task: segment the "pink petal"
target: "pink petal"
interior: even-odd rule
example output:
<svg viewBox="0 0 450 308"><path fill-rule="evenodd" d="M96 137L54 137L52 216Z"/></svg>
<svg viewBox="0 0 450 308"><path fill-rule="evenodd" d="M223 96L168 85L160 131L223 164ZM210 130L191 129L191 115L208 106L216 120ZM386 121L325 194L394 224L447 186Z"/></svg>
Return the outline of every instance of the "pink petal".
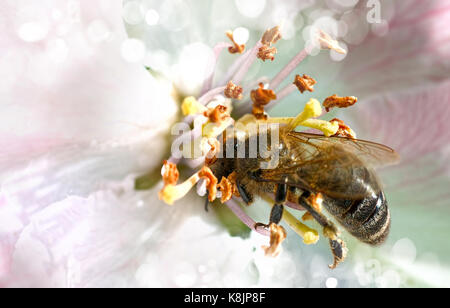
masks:
<svg viewBox="0 0 450 308"><path fill-rule="evenodd" d="M158 127L174 112L176 107L170 96L170 89L157 82L144 68L141 63L128 63L122 55L123 42L127 39L122 19L122 1L111 1L103 3L74 2L70 5L60 1L51 1L44 4L31 1L3 3L0 12L2 34L0 38L1 93L0 108L0 146L3 150L0 159L20 160L25 156L31 157L62 145L84 142L97 142L119 140L140 133L145 129ZM32 36L34 31L39 28L36 24L42 28L42 38ZM34 26L27 30L26 24L33 21ZM156 108L162 103L168 108ZM37 41L26 41L32 38Z"/></svg>
<svg viewBox="0 0 450 308"><path fill-rule="evenodd" d="M427 87L423 87L413 90L381 95L368 100L362 100L353 108L347 109L342 113L351 117L346 121L357 133L359 138L371 140L385 144L396 150L400 155L402 160L399 165L387 168L384 178L388 187L394 191L405 194L410 193L407 199L412 203L425 205L443 203L448 203L450 178L450 120L450 81L440 84Z"/></svg>
<svg viewBox="0 0 450 308"><path fill-rule="evenodd" d="M386 9L382 14L382 18L390 18L388 25L388 32L385 36L369 35L361 45L351 46L349 53L343 63L345 71L338 79L345 83L352 95L360 97L395 90L436 82L450 77L450 28L447 23L450 18L450 2L441 0L425 1L408 0L410 1L383 2L381 6ZM388 7L393 11L393 15L388 13ZM368 25L372 27L378 26L376 25Z"/></svg>
<svg viewBox="0 0 450 308"><path fill-rule="evenodd" d="M52 204L38 213L32 214L31 221L19 235L12 254L8 246L4 245L8 259L0 259L9 266L9 270L0 274L0 285L11 287L128 287L136 286L165 287L199 286L205 283L202 276L210 276L214 273L214 281L206 281L210 284L223 285L221 272L225 266L229 266L227 272L234 272L244 274L244 269L252 262L254 255L253 248L261 246L262 236L252 235L253 241L230 237L212 213L206 214L197 197L189 195L185 201L170 207L157 199L158 188L144 192L136 192L133 187L133 177L131 176L120 183L115 183L84 198L73 196ZM200 267L207 267L207 272L196 270Z"/></svg>
<svg viewBox="0 0 450 308"><path fill-rule="evenodd" d="M2 82L0 86L0 149L0 268L0 279L10 271L12 262L19 240L27 237L25 230L34 229L30 223L51 205L70 196L82 197L130 174L146 172L162 162L167 141L166 134L177 108L171 96L170 87L152 77L144 68L142 64L126 62L121 54L123 41L127 39L122 20L122 1L95 3L74 1L72 5L59 1L40 3L27 1L2 3L0 13L0 61ZM21 33L21 26L30 18L34 22L36 18L47 30L39 40L31 42L24 40L30 33ZM31 244L29 253L32 257L34 248L42 253L42 244ZM42 272L28 273L37 277L42 276Z"/></svg>

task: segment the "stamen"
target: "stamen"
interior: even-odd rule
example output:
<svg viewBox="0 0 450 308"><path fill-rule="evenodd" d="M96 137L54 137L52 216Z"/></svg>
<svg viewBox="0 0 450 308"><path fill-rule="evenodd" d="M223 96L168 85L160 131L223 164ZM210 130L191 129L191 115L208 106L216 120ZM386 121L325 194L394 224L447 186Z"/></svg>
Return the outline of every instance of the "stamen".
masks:
<svg viewBox="0 0 450 308"><path fill-rule="evenodd" d="M234 170L227 178L223 177L217 187L221 192L222 193L221 198L221 202L224 203L230 200L233 195L237 197L241 197L238 191L236 182L236 178L237 174Z"/></svg>
<svg viewBox="0 0 450 308"><path fill-rule="evenodd" d="M226 32L227 37L231 40L234 46L229 47L228 49L231 54L238 53L242 54L244 52L245 48L245 44L240 45L236 43L233 37L233 32L229 30L229 31Z"/></svg>
<svg viewBox="0 0 450 308"><path fill-rule="evenodd" d="M212 165L217 159L217 155L216 155L220 150L220 145L219 141L215 138L208 138L210 139L205 138L203 138L207 140L207 144L208 144L210 148L206 155L205 160L205 165L208 166Z"/></svg>
<svg viewBox="0 0 450 308"><path fill-rule="evenodd" d="M193 158L185 162L190 168L195 168L201 165L209 166L213 164L217 159L217 154L220 150L220 143L216 138L212 138L202 137L191 142L190 146L185 149L183 146L183 156L187 158Z"/></svg>
<svg viewBox="0 0 450 308"><path fill-rule="evenodd" d="M227 85L210 89L214 77L213 73L206 77L202 90L203 95L197 100L193 97L184 98L181 108L185 117L183 121L189 124L195 119L193 130L185 133L175 140L190 142L194 146L183 148L183 151L194 151L195 159L186 160L187 167L203 163L203 168L177 186L179 174L176 164L165 161L161 170L164 186L159 193L159 198L168 204L172 204L187 194L197 182L199 194L205 194L208 190L208 201L213 201L218 197L248 226L253 230L264 235L269 235L268 230L257 228L255 223L240 207L232 197L240 197L236 183L236 172L231 173L228 177L222 177L220 184L209 167L216 162L220 144L217 138L229 126L235 124L230 115L232 99L243 99L243 88L239 85L256 58L273 60L277 50L273 45L282 37L278 26L266 31L259 42L251 49L239 57L228 71L222 83ZM343 136L356 139L354 132L342 121L338 119L327 121L317 119L322 113L322 107L316 99L312 99L306 103L303 111L295 117L268 118L264 109L273 105L297 89L302 93L306 91L313 92L316 81L306 74L296 75L293 83L286 86L277 95L273 92L281 83L311 51L313 46L309 45L292 59L285 68L276 75L270 83L270 89L265 89L263 83L259 83L259 88L252 90L249 94L252 101L252 114L245 114L237 123L246 125L260 122L285 124L288 131L293 131L298 125L321 130L325 136ZM284 210L282 219L297 233L302 237L305 244L315 244L319 238L318 232L303 224L288 211ZM280 253L282 243L286 237L286 231L279 225L272 223L269 225L270 235L270 245L264 248L266 255L275 256ZM323 105L327 111L332 107L346 108L356 103L356 97L340 97L334 95L324 100ZM246 46L237 44L230 30L226 34L233 44L221 43L215 47L215 61L212 65L216 66L218 56L223 48L228 47L231 53L243 53ZM327 34L320 30L317 40L322 48L331 49L341 53L346 52ZM315 210L321 212L322 195L312 193L308 200ZM338 230L330 227L324 229L324 235L336 244L338 240ZM249 112L250 105L243 102L238 107L240 112ZM313 217L307 212L302 219L307 220ZM300 210L301 206L295 204L287 205ZM335 257L334 266L341 261ZM171 157L169 161L179 161ZM273 200L268 200L269 204L273 204ZM211 102L214 97L218 98Z"/></svg>
<svg viewBox="0 0 450 308"><path fill-rule="evenodd" d="M257 232L262 235L267 236L269 236L269 232L267 230L260 228L255 228L256 223L252 218L247 215L237 203L235 200L231 199L225 203L236 216L246 225L252 230Z"/></svg>
<svg viewBox="0 0 450 308"><path fill-rule="evenodd" d="M277 100L275 100L268 104L266 108L268 110L272 108L286 97L298 89L297 88L294 84L287 84L283 89L278 92L277 93Z"/></svg>
<svg viewBox="0 0 450 308"><path fill-rule="evenodd" d="M208 200L214 201L217 191L216 187L217 183L217 180L210 169L205 166L202 169L193 175L181 184L175 185L177 183L173 181L173 177L168 176L165 178L169 181L164 180L164 186L162 190L158 193L159 199L172 206L174 202L184 197L201 178L205 178L206 182L206 186L209 192ZM164 168L164 174L167 174L166 170L171 170L173 167L169 165L171 163L165 163Z"/></svg>
<svg viewBox="0 0 450 308"><path fill-rule="evenodd" d="M312 44L307 46L301 51L291 59L291 60L272 80L270 84L270 88L276 90L279 86L303 60L310 54L314 47L314 45ZM317 39L318 43L321 48L332 49L339 53L347 53L344 49L340 47L337 41L332 39L329 35L322 31L319 31Z"/></svg>
<svg viewBox="0 0 450 308"><path fill-rule="evenodd" d="M204 124L209 120L202 115L198 115L196 116L198 120L194 121L194 128L191 130L185 132L176 138L173 142L173 144L185 144L202 137L202 129ZM179 157L175 158L173 154L169 159L169 161L176 164L180 161L181 157ZM183 155L186 155L185 150L183 147ZM186 157L192 157L190 156L183 156ZM192 155L189 152L188 155Z"/></svg>
<svg viewBox="0 0 450 308"><path fill-rule="evenodd" d="M238 100L242 99L243 95L242 96L243 88L241 87L236 85L231 81L229 81L224 91L224 93L225 97L229 98L238 99Z"/></svg>
<svg viewBox="0 0 450 308"><path fill-rule="evenodd" d="M163 201L169 205L173 205L174 202L184 197L189 191L198 181L200 178L197 172L187 180L181 184L177 185L171 184L164 185L163 189L158 193L159 199Z"/></svg>
<svg viewBox="0 0 450 308"><path fill-rule="evenodd" d="M227 71L222 79L220 80L219 84L224 84L230 80L236 73L241 67L250 54L252 50L251 48L250 50L248 50L243 54L238 57L238 59L233 62L233 63Z"/></svg>
<svg viewBox="0 0 450 308"><path fill-rule="evenodd" d="M291 228L294 231L298 234L303 238L303 242L308 245L316 243L319 239L319 235L317 231L303 224L288 211L284 208L282 218ZM274 204L274 200L267 195L263 195L262 198L269 204Z"/></svg>
<svg viewBox="0 0 450 308"><path fill-rule="evenodd" d="M222 105L218 105L214 108L209 108L208 110L204 111L203 115L208 118L210 122L215 123L218 125L222 122L227 118L230 116L227 112L227 107L226 107Z"/></svg>
<svg viewBox="0 0 450 308"><path fill-rule="evenodd" d="M181 106L182 113L186 116L200 113L204 112L208 109L207 108L198 102L193 96L189 96L184 99Z"/></svg>
<svg viewBox="0 0 450 308"><path fill-rule="evenodd" d="M266 256L275 257L279 255L281 251L281 244L285 239L287 235L285 229L281 226L274 223L271 223L269 227L270 233L270 246L262 246Z"/></svg>
<svg viewBox="0 0 450 308"><path fill-rule="evenodd" d="M305 106L304 110L298 115L294 118L290 117L268 118L264 121L268 123L272 123L287 124L287 130L292 131L298 126L303 126L319 130L323 132L326 137L333 135L337 132L339 127L338 123L334 122L333 123L326 121L318 119L311 119L311 118L320 116L322 113L322 109L319 102L315 99L311 99ZM248 117L246 120L250 120Z"/></svg>
<svg viewBox="0 0 450 308"><path fill-rule="evenodd" d="M251 113L252 108L251 99L249 98L244 101L242 101L238 104L236 106L234 110L234 114L238 117L239 117L247 113ZM267 76L263 76L254 81L252 81L245 85L245 89L252 89L256 87L261 83L267 84L270 80ZM243 96L247 96L247 95L247 91L244 91ZM250 95L251 90L248 93ZM273 101L269 104L270 105Z"/></svg>
<svg viewBox="0 0 450 308"><path fill-rule="evenodd" d="M322 49L330 49L335 51L341 54L346 54L346 50L339 46L339 44L336 40L332 39L330 35L321 30L319 30L318 41Z"/></svg>
<svg viewBox="0 0 450 308"><path fill-rule="evenodd" d="M217 62L220 55L223 49L227 47L231 47L232 46L228 43L222 42L217 44L214 46L213 51L215 56L211 63L209 67L214 67L214 68L207 78L205 80L202 87L201 94L202 95L211 89L214 77L214 73L216 72Z"/></svg>
<svg viewBox="0 0 450 308"><path fill-rule="evenodd" d="M318 119L308 119L296 125L319 130L323 132L325 136L329 137L333 135L338 131L339 125L333 121L333 123L326 121ZM290 117L282 117L270 118L270 117L265 120L260 120L267 123L274 123L285 124L289 125L296 118ZM246 120L249 118L245 118Z"/></svg>
<svg viewBox="0 0 450 308"><path fill-rule="evenodd" d="M233 125L234 121L231 117L228 116L222 121L217 125L216 123L211 123L209 122L203 125L202 130L202 136L206 137L207 138L215 138L221 134L228 126Z"/></svg>
<svg viewBox="0 0 450 308"><path fill-rule="evenodd" d="M282 38L281 31L280 33L279 26L276 26L272 28L265 31L261 39L261 43L264 45L271 46L269 45L275 44L278 40Z"/></svg>
<svg viewBox="0 0 450 308"><path fill-rule="evenodd" d="M286 78L310 53L312 49L312 46L308 46L305 48L292 58L290 62L274 77L270 83L270 88L274 90L276 90L283 80L287 79Z"/></svg>
<svg viewBox="0 0 450 308"><path fill-rule="evenodd" d="M294 118L288 126L288 129L293 130L302 123L311 118L317 117L321 115L322 113L322 109L319 102L315 99L310 99L310 100L305 106L303 111L298 115Z"/></svg>
<svg viewBox="0 0 450 308"><path fill-rule="evenodd" d="M319 130L323 132L325 136L329 137L333 135L338 131L339 125L336 123L331 123L327 121L316 119L307 119L299 125Z"/></svg>
<svg viewBox="0 0 450 308"><path fill-rule="evenodd" d="M219 87L212 89L203 95L198 99L198 102L203 105L205 105L210 101L217 95L224 93L222 92L227 88L224 86L220 86L222 87Z"/></svg>
<svg viewBox="0 0 450 308"><path fill-rule="evenodd" d="M296 233L300 235L303 239L304 244L308 245L317 243L319 239L319 235L317 231L305 225L295 218L290 212L285 209L283 212L283 216L282 218Z"/></svg>
<svg viewBox="0 0 450 308"><path fill-rule="evenodd" d="M264 84L260 83L258 89L254 90L251 91L250 95L252 102L253 100L253 105L252 114L258 119L267 119L267 115L265 115L264 110L264 106L266 105L272 100L276 99L277 97L273 91L272 90L264 89Z"/></svg>
<svg viewBox="0 0 450 308"><path fill-rule="evenodd" d="M200 178L204 178L206 181L206 186L209 193L208 198L209 201L211 202L215 200L217 191L217 185L218 181L216 177L214 175L209 167L205 166L199 171L199 173L198 174Z"/></svg>
<svg viewBox="0 0 450 308"><path fill-rule="evenodd" d="M353 139L356 139L356 133L340 119L335 118L330 121L331 123L335 122L337 123L339 127L337 132L332 136L338 136L345 137Z"/></svg>
<svg viewBox="0 0 450 308"><path fill-rule="evenodd" d="M253 47L245 58L240 65L240 67L234 75L232 79L235 82L239 84L257 57L259 51L262 46L269 46L277 41L280 37L278 26L268 30L264 34L262 40L258 41L258 43ZM228 75L226 80L229 80ZM242 60L237 60L240 61Z"/></svg>
<svg viewBox="0 0 450 308"><path fill-rule="evenodd" d="M302 93L305 91L308 91L313 92L314 90L313 85L317 83L316 82L313 78L305 74L303 76L297 75L296 76L294 81L293 84L289 84L284 87L283 89L278 92L277 93L277 100L272 101L266 108L266 109L270 109L276 105L278 103L297 89ZM274 86L273 82L269 85L274 89L277 85Z"/></svg>
<svg viewBox="0 0 450 308"><path fill-rule="evenodd" d="M176 164L169 162L165 160L163 163L163 166L161 170L163 181L165 185L174 184L178 181L179 176L179 172L176 166Z"/></svg>
<svg viewBox="0 0 450 308"><path fill-rule="evenodd" d="M252 89L258 86L259 86L260 83L266 84L271 80L266 76L261 76L263 77L259 77L258 79L247 82L244 87L246 89ZM244 91L244 96L245 94L248 91ZM247 103L246 101L245 103Z"/></svg>
<svg viewBox="0 0 450 308"><path fill-rule="evenodd" d="M204 179L200 179L197 184L197 194L202 197L206 195L207 189L206 184L206 180Z"/></svg>
<svg viewBox="0 0 450 308"><path fill-rule="evenodd" d="M241 82L245 75L248 71L250 67L256 59L259 49L262 45L263 44L259 41L250 51L248 55L245 59L240 67L235 74L232 79L237 84L241 83Z"/></svg>
<svg viewBox="0 0 450 308"><path fill-rule="evenodd" d="M224 177L222 177L221 181L217 186L221 193L221 202L224 203L231 199L231 198L233 194L232 188L232 184Z"/></svg>
<svg viewBox="0 0 450 308"><path fill-rule="evenodd" d="M265 62L265 60L269 59L272 61L274 60L274 56L277 52L277 49L271 45L277 42L282 37L280 32L279 30L279 26L274 27L274 28L266 30L266 31L263 35L261 42L262 46L259 48L258 52L257 57Z"/></svg>
<svg viewBox="0 0 450 308"><path fill-rule="evenodd" d="M250 114L246 114L240 118L239 119L236 124L239 124L240 126L244 126L244 127L248 125L249 124L253 123L257 123L257 121L258 121L254 115ZM271 118L267 119L268 120Z"/></svg>
<svg viewBox="0 0 450 308"><path fill-rule="evenodd" d="M354 105L358 100L355 96L340 97L335 94L334 95L329 97L324 100L323 105L328 113L331 108L337 107L340 108L345 108Z"/></svg>
<svg viewBox="0 0 450 308"><path fill-rule="evenodd" d="M265 61L269 59L272 61L274 60L274 56L277 52L277 50L275 47L271 47L266 45L264 45L260 47L257 54L257 57L265 62Z"/></svg>
<svg viewBox="0 0 450 308"><path fill-rule="evenodd" d="M293 83L298 89L302 94L305 91L313 92L314 90L313 85L317 84L316 83L316 81L311 77L305 74L302 75L304 76L296 75L295 79Z"/></svg>

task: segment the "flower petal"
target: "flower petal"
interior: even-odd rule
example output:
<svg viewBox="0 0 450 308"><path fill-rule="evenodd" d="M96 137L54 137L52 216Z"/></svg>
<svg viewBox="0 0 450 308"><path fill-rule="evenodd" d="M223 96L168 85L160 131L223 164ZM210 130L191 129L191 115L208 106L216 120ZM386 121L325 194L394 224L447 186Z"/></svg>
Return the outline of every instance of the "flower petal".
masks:
<svg viewBox="0 0 450 308"><path fill-rule="evenodd" d="M329 273L326 259L317 252L318 247L305 247L295 233L290 232L283 254L275 259L265 257L261 247L267 244L267 238L253 231L249 238L231 237L221 225L213 209L206 214L199 199L192 195L182 202L170 207L157 200L157 188L150 191L136 192L133 187L133 175L120 182L114 183L84 198L72 196L50 205L32 216L30 222L20 234L13 255L8 257L9 270L0 274L0 285L12 287L210 287L291 286L324 286ZM348 264L334 272L341 286L356 286L355 277ZM325 246L323 253L330 258L328 250ZM265 216L269 215L269 207L265 206Z"/></svg>
<svg viewBox="0 0 450 308"><path fill-rule="evenodd" d="M404 237L410 238L416 245L418 254L432 253L437 255L444 264L449 265L450 261L446 235L450 230L447 223L450 218L450 199L448 187L450 186L450 123L448 119L450 115L450 81L436 85L382 95L365 100L361 100L357 105L342 112L343 118L348 117L346 121L357 133L361 139L366 139L385 144L398 151L401 157L401 161L399 165L389 167L380 171L385 187L386 196L390 205L392 220L391 235L388 242L392 243Z"/></svg>
<svg viewBox="0 0 450 308"><path fill-rule="evenodd" d="M45 152L54 147L81 142L99 142L123 139L142 132L144 128L149 129L157 128L176 112L176 107L170 95L171 88L163 83L154 79L141 64L127 62L123 54L127 39L122 22L122 8L121 1L114 1L102 4L95 4L75 1L70 5L57 1L51 1L44 4L36 4L32 0L19 3L9 2L0 13L6 32L0 39L0 45L9 47L2 50L1 63L2 73L6 80L0 86L0 106L2 110L0 117L0 145L3 149L0 160L22 160L16 155L26 153L28 157ZM167 108L158 108L162 103ZM41 27L43 32L36 33Z"/></svg>
<svg viewBox="0 0 450 308"><path fill-rule="evenodd" d="M350 117L348 122L355 130L360 138L367 139L386 144L399 152L402 160L398 166L389 167L387 173L396 173L396 178L390 180L390 186L394 189L413 191L420 187L421 196L411 196L414 203L425 202L439 202L439 198L446 196L448 192L450 151L448 146L450 142L450 106L448 102L450 98L450 81L438 85L383 95L359 102L355 107L346 110L342 114Z"/></svg>
<svg viewBox="0 0 450 308"><path fill-rule="evenodd" d="M450 28L446 26L450 16L450 7L448 1L436 0L424 2L412 0L407 1L385 2L381 4L382 11L381 18L386 20L379 24L370 24L364 19L365 27L370 26L375 33L367 36L363 43L350 48L349 54L343 62L343 72L338 78L354 96L365 97L379 93L433 83L450 78ZM379 29L383 29L381 35Z"/></svg>
<svg viewBox="0 0 450 308"><path fill-rule="evenodd" d="M128 63L123 46L128 42L122 23L122 1L103 3L71 2L71 6L64 2L52 1L41 4L25 1L20 3L7 2L0 12L0 26L6 33L0 37L0 45L8 46L5 57L1 57L2 72L6 77L0 88L2 111L0 115L0 214L0 276L7 274L14 260L13 255L18 239L26 236L25 230L30 230L34 215L40 215L49 205L71 196L85 197L114 180L122 179L132 172L146 172L159 165L165 156L168 141L167 134L178 109L172 95L170 86L152 77L141 64ZM59 228L59 222L49 222ZM31 244L30 249L42 249Z"/></svg>

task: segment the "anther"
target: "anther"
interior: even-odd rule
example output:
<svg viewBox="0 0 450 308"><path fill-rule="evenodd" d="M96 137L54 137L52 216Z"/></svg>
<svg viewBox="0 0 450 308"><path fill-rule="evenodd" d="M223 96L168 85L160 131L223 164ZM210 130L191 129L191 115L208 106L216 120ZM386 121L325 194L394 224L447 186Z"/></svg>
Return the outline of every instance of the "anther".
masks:
<svg viewBox="0 0 450 308"><path fill-rule="evenodd" d="M242 54L244 52L245 48L245 44L240 45L236 43L233 36L233 32L229 30L229 31L226 32L227 37L232 41L233 45L234 46L229 47L228 49L231 54L238 53Z"/></svg>
<svg viewBox="0 0 450 308"><path fill-rule="evenodd" d="M265 62L266 60L270 60L272 61L274 60L274 56L277 52L277 49L274 47L264 45L260 47L257 54L257 57Z"/></svg>
<svg viewBox="0 0 450 308"><path fill-rule="evenodd" d="M184 99L182 103L181 108L182 112L185 116L199 113L204 112L207 108L198 102L194 97L190 96Z"/></svg>
<svg viewBox="0 0 450 308"><path fill-rule="evenodd" d="M240 197L237 187L236 182L236 172L232 172L227 178L223 177L222 178L221 182L217 185L218 189L220 189L221 193L221 202L224 203L230 200L233 195Z"/></svg>
<svg viewBox="0 0 450 308"><path fill-rule="evenodd" d="M280 33L279 26L276 26L272 28L265 31L261 39L261 43L264 45L268 45L269 46L275 43L280 39L282 38L281 31Z"/></svg>
<svg viewBox="0 0 450 308"><path fill-rule="evenodd" d="M217 159L217 154L220 150L220 145L219 141L215 138L203 138L207 140L207 144L209 148L205 157L205 165L207 166L211 166Z"/></svg>
<svg viewBox="0 0 450 308"><path fill-rule="evenodd" d="M316 80L315 80L311 77L305 74L302 75L304 76L296 75L293 83L298 89L302 94L305 91L313 92L314 90L313 85L317 84L316 83Z"/></svg>
<svg viewBox="0 0 450 308"><path fill-rule="evenodd" d="M169 162L166 159L163 163L163 166L161 170L163 181L165 185L174 184L178 181L179 176L179 172L176 166L176 164Z"/></svg>
<svg viewBox="0 0 450 308"><path fill-rule="evenodd" d="M264 112L264 106L266 105L272 100L276 99L276 95L273 91L268 89L264 89L264 84L260 83L258 89L254 90L251 91L250 96L251 100L253 101L253 105L252 114L258 119L266 119L267 117Z"/></svg>
<svg viewBox="0 0 450 308"><path fill-rule="evenodd" d="M330 35L319 29L318 40L321 48L324 49L330 49L335 51L341 54L346 54L346 50L339 46L339 44L336 40L332 39Z"/></svg>
<svg viewBox="0 0 450 308"><path fill-rule="evenodd" d="M355 96L340 97L335 94L324 100L323 105L325 108L327 112L332 108L336 107L341 108L345 108L354 105L358 100Z"/></svg>
<svg viewBox="0 0 450 308"><path fill-rule="evenodd" d="M218 105L214 108L211 108L206 111L204 111L204 116L210 119L208 120L213 123L217 123L218 125L227 118L230 116L227 112L227 107L222 105Z"/></svg>
<svg viewBox="0 0 450 308"><path fill-rule="evenodd" d="M337 133L331 136L335 137L334 136L348 137L346 138L356 139L356 133L340 119L335 118L331 120L330 123L337 123L339 126L338 131L336 132Z"/></svg>
<svg viewBox="0 0 450 308"><path fill-rule="evenodd" d="M214 175L209 167L205 166L198 172L199 177L201 178L205 178L206 180L206 185L208 193L208 200L211 202L215 200L217 191L217 185L218 181L216 177Z"/></svg>
<svg viewBox="0 0 450 308"><path fill-rule="evenodd" d="M278 26L275 27L267 30L266 30L261 39L261 43L262 45L259 49L257 55L258 58L264 61L269 59L272 61L274 60L274 56L277 52L276 48L271 45L274 44L282 37Z"/></svg>
<svg viewBox="0 0 450 308"><path fill-rule="evenodd" d="M270 246L263 246L264 252L265 250L265 255L268 256L275 257L279 255L281 251L281 244L285 239L287 234L286 233L285 229L281 226L274 223L271 223L269 227L270 231Z"/></svg>
<svg viewBox="0 0 450 308"><path fill-rule="evenodd" d="M224 91L224 94L227 98L240 99L238 100L242 99L243 95L242 96L243 88L241 87L236 85L231 81L229 81Z"/></svg>

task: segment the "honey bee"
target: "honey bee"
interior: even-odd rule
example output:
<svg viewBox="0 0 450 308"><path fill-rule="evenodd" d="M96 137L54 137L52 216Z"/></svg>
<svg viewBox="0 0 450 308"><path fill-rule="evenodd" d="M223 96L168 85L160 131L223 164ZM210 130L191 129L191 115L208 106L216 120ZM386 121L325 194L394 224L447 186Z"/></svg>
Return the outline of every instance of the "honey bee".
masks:
<svg viewBox="0 0 450 308"><path fill-rule="evenodd" d="M261 169L262 157L258 154L256 158L249 158L249 137L240 143L235 136L233 151L237 154L240 145L245 147L246 157L240 158L236 155L223 155L212 164L211 169L217 178L226 177L235 171L237 190L245 203L251 204L257 196L273 195L275 201L270 214L269 223L280 224L285 203L292 202L302 206L324 229L324 234L328 237L334 260L333 268L345 258L346 249L345 244L339 237L339 231L329 218L311 204L308 197L312 194L321 194L323 199L323 208L344 228L358 240L371 245L378 245L384 242L389 233L391 219L386 198L374 169L378 167L396 163L400 158L392 148L372 142L344 137L327 137L320 135L285 130L281 129L279 143L271 146L276 146L279 153L279 164L273 169ZM259 222L259 225L268 226Z"/></svg>

